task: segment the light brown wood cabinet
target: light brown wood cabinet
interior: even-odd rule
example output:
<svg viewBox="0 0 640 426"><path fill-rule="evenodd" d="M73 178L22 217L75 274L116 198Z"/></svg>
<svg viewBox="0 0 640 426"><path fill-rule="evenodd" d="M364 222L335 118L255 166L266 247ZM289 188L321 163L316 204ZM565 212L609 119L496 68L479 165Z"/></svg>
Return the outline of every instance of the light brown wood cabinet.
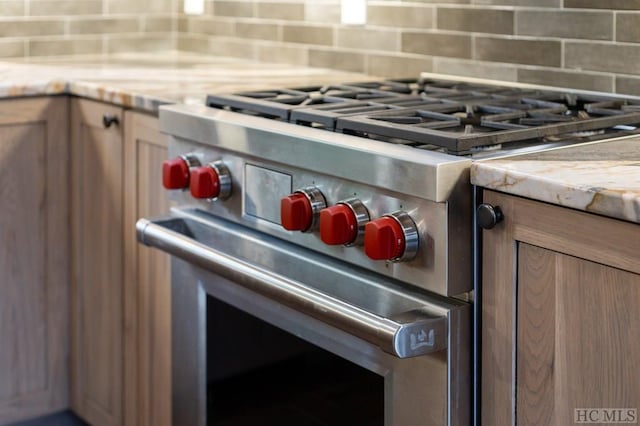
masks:
<svg viewBox="0 0 640 426"><path fill-rule="evenodd" d="M159 132L157 118L144 114L127 111L125 115L125 308L126 327L125 374L127 408L126 413L126 424L134 426L162 426L171 424L171 308L170 265L169 256L137 243L135 232L135 222L142 217L152 217L166 214L170 208L167 192L162 186L161 164L167 157L167 137Z"/></svg>
<svg viewBox="0 0 640 426"><path fill-rule="evenodd" d="M140 245L136 242L135 223L138 218L164 214L170 209L166 194L161 184L161 163L167 157L166 136L160 134L156 117L123 109L99 102L77 99L72 101L73 200L73 271L72 408L81 417L95 426L122 425L142 426L170 424L171 415L170 314L169 258ZM103 120L104 115L117 119L110 127L105 127Z"/></svg>
<svg viewBox="0 0 640 426"><path fill-rule="evenodd" d="M81 417L94 426L159 426L171 424L171 349L170 274L168 257L140 245L136 242L135 223L139 217L163 215L170 209L166 191L161 186L161 164L167 155L166 136L159 133L157 117L86 99L62 97L45 97L26 99L4 100L0 103L0 305L0 425L72 408Z"/></svg>
<svg viewBox="0 0 640 426"><path fill-rule="evenodd" d="M122 425L123 416L124 310L123 306L124 252L123 218L124 174L123 109L83 99L72 99L71 104L71 135L72 171L71 193L72 249L72 334L71 407L81 417L94 426ZM116 120L108 127L102 122L106 114Z"/></svg>
<svg viewBox="0 0 640 426"><path fill-rule="evenodd" d="M574 423L575 409L640 409L640 225L586 213L491 191L484 191L483 201L501 208L506 218L493 229L483 231L481 386L481 416L483 425L568 425Z"/></svg>
<svg viewBox="0 0 640 426"><path fill-rule="evenodd" d="M68 358L69 328L68 309L69 284L68 263L69 229L68 198L69 170L67 108L67 98L34 98L7 100L0 103L0 362L0 425L61 410L68 406Z"/></svg>

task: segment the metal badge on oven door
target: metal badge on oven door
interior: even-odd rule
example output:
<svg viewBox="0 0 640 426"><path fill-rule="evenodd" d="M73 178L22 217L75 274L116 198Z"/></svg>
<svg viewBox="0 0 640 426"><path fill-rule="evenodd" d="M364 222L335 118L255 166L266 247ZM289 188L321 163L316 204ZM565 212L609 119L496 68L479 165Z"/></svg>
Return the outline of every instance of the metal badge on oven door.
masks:
<svg viewBox="0 0 640 426"><path fill-rule="evenodd" d="M281 199L280 211L281 217L281 224L286 230L293 231L312 232L318 228L320 211L327 207L326 200L321 191L317 187L309 186L295 191L291 194Z"/></svg>
<svg viewBox="0 0 640 426"><path fill-rule="evenodd" d="M323 209L320 213L320 235L323 242L329 245L341 245L350 246L361 245L364 240L364 231L366 223L371 219L368 210L360 200L352 198L338 202L336 205Z"/></svg>
<svg viewBox="0 0 640 426"><path fill-rule="evenodd" d="M216 200L218 199L223 200L227 199L231 194L231 176L229 170L222 161L217 161L200 167L195 168L191 171L190 188L191 195L195 198L199 199Z"/></svg>
<svg viewBox="0 0 640 426"><path fill-rule="evenodd" d="M416 257L419 246L419 236L417 227L415 223L407 213L403 211L398 211L385 215L366 224L364 241L365 251L368 257L374 260L386 260L395 262L402 261L410 261Z"/></svg>

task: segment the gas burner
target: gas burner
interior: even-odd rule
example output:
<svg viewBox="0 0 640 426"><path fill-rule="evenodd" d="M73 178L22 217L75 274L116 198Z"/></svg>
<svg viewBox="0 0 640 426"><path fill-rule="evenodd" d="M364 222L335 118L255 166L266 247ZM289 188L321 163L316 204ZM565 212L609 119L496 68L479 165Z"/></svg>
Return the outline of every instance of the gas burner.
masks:
<svg viewBox="0 0 640 426"><path fill-rule="evenodd" d="M505 150L516 143L532 145L543 143L552 136L563 141L602 137L639 131L640 115L640 101L620 98L566 92L428 79L390 79L390 80L358 82L339 85L316 86L209 96L206 101L209 106L279 120L330 131L336 131L380 141L442 151L457 155L466 155L478 151L488 152L496 149Z"/></svg>
<svg viewBox="0 0 640 426"><path fill-rule="evenodd" d="M257 115L279 120L288 121L292 110L315 105L339 103L351 101L363 101L401 96L399 93L342 85L329 85L264 91L241 92L227 95L211 95L207 96L206 104L211 107L220 108L252 115Z"/></svg>
<svg viewBox="0 0 640 426"><path fill-rule="evenodd" d="M411 95L418 95L422 90L424 86L423 82L418 79L390 79L392 80L364 82L348 83L344 84L348 86L369 89L390 92L394 92Z"/></svg>
<svg viewBox="0 0 640 426"><path fill-rule="evenodd" d="M446 101L437 99L428 99L418 96L406 96L408 97L387 98L377 99L369 101L360 101L337 103L315 105L305 108L301 108L291 111L290 120L292 123L330 130L334 130L338 117L354 116L373 113L381 111L396 110L413 107L421 107L425 108L445 105Z"/></svg>
<svg viewBox="0 0 640 426"><path fill-rule="evenodd" d="M535 109L535 105L526 108L527 103L523 102L516 106L507 104L475 105L436 105L421 109L409 108L388 111L359 116L339 118L335 129L344 133L366 137L402 139L413 145L435 145L446 149L449 154L465 155L480 147L519 141L535 141L547 136L586 132L634 123L640 123L640 112L624 112L614 114L594 108L579 114L559 104L539 103L543 108Z"/></svg>

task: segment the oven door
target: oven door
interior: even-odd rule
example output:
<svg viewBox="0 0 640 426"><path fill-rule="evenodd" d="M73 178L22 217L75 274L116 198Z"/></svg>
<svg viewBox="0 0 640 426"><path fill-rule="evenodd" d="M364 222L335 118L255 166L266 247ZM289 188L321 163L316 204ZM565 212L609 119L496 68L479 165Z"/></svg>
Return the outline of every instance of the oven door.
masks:
<svg viewBox="0 0 640 426"><path fill-rule="evenodd" d="M251 367L282 359L286 353L296 354L300 346L269 332L249 333L243 317L224 314L230 309L238 311L347 361L379 377L382 393L379 425L470 425L470 311L467 303L430 294L357 267L224 220L193 210L173 209L170 217L152 221L142 218L137 222L138 241L172 254L172 292L173 424L188 425L219 424L214 421L216 407L207 393L211 380L232 375L240 359ZM244 398L246 391L230 387L227 393L238 392L237 398ZM229 355L212 362L212 353L225 354Z"/></svg>

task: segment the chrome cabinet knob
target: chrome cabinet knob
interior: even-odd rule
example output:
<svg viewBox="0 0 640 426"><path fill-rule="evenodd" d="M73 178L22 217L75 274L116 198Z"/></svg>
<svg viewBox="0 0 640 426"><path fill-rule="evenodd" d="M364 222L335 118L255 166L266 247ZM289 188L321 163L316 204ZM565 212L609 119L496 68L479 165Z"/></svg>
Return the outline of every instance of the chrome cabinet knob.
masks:
<svg viewBox="0 0 640 426"><path fill-rule="evenodd" d="M477 223L481 228L486 229L491 229L504 220L504 214L499 206L494 206L490 204L483 203L478 206L477 211Z"/></svg>

